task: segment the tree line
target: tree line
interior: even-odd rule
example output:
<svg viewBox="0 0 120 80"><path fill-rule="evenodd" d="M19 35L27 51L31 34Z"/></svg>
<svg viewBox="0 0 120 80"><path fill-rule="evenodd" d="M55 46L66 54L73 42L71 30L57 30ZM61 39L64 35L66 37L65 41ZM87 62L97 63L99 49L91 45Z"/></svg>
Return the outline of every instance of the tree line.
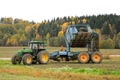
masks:
<svg viewBox="0 0 120 80"><path fill-rule="evenodd" d="M64 45L65 47L65 43L63 33L65 29L68 25L75 24L89 24L93 30L94 31L100 34L100 44L101 48L116 48L120 48L120 15L112 14L104 14L106 15L101 15L83 16L77 16L59 17L55 18L51 20L45 20L39 23L37 23L33 21L30 22L25 20L19 19L13 19L12 17L6 18L7 17L2 17L0 20L0 46L24 46L28 45L28 42L32 40L39 40L43 41L49 46L59 46ZM111 46L109 47L108 47L108 43ZM112 43L109 43L110 42Z"/></svg>

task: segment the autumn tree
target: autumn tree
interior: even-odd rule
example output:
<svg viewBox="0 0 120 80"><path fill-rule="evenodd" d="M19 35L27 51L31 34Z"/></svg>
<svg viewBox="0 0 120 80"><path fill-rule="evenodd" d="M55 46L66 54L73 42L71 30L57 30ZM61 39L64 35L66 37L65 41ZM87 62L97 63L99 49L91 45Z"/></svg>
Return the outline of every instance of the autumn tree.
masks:
<svg viewBox="0 0 120 80"><path fill-rule="evenodd" d="M13 22L13 21L12 17L8 17L10 18L1 18L1 23L6 24L12 24Z"/></svg>
<svg viewBox="0 0 120 80"><path fill-rule="evenodd" d="M83 18L85 19L82 20L83 24L87 23L87 19Z"/></svg>
<svg viewBox="0 0 120 80"><path fill-rule="evenodd" d="M115 43L112 39L108 38L107 40L102 40L100 43L100 48L105 49L114 49L115 47Z"/></svg>
<svg viewBox="0 0 120 80"><path fill-rule="evenodd" d="M35 40L40 41L41 39L39 34L36 34Z"/></svg>
<svg viewBox="0 0 120 80"><path fill-rule="evenodd" d="M47 33L46 38L46 42L49 47L50 44L50 35L51 34Z"/></svg>
<svg viewBox="0 0 120 80"><path fill-rule="evenodd" d="M10 43L12 43L10 38L8 38L6 42L6 46L12 46L12 44Z"/></svg>
<svg viewBox="0 0 120 80"><path fill-rule="evenodd" d="M27 43L27 39L25 35L26 34L22 34L22 36L21 36L19 41L20 45L24 46L27 45L28 41Z"/></svg>
<svg viewBox="0 0 120 80"><path fill-rule="evenodd" d="M109 29L110 30L107 22L104 22L103 26L101 30L101 32L103 35L107 35L108 37L109 33Z"/></svg>
<svg viewBox="0 0 120 80"><path fill-rule="evenodd" d="M11 45L16 46L20 45L19 44L20 37L19 34L14 34L11 38L10 42L11 40Z"/></svg>
<svg viewBox="0 0 120 80"><path fill-rule="evenodd" d="M120 49L120 31L117 35L115 45L115 47Z"/></svg>
<svg viewBox="0 0 120 80"><path fill-rule="evenodd" d="M7 34L4 34L3 38L2 39L3 43L2 41L2 45L6 45L6 42L9 37Z"/></svg>
<svg viewBox="0 0 120 80"><path fill-rule="evenodd" d="M60 37L64 35L64 31L62 29L60 32L59 30L58 37Z"/></svg>

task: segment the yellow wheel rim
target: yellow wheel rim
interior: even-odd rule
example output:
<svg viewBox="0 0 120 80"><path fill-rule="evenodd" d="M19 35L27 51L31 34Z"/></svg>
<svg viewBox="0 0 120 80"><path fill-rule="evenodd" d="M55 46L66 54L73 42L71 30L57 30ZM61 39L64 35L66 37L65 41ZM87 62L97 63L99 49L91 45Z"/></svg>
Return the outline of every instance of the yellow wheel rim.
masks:
<svg viewBox="0 0 120 80"><path fill-rule="evenodd" d="M30 56L29 55L26 59L27 63L31 63L32 60Z"/></svg>
<svg viewBox="0 0 120 80"><path fill-rule="evenodd" d="M80 57L81 62L86 62L88 60L88 56L84 54L83 53Z"/></svg>
<svg viewBox="0 0 120 80"><path fill-rule="evenodd" d="M100 62L101 58L102 57L98 54L94 54L93 57L93 61L98 62Z"/></svg>
<svg viewBox="0 0 120 80"><path fill-rule="evenodd" d="M43 62L47 62L48 60L48 55L46 54L42 54L42 60Z"/></svg>

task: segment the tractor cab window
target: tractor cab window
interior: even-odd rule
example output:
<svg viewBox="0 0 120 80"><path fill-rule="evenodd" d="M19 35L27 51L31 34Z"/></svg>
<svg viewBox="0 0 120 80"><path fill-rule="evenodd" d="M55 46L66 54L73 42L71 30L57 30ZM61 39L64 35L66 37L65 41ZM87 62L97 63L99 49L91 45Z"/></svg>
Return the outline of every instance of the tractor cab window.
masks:
<svg viewBox="0 0 120 80"><path fill-rule="evenodd" d="M30 44L30 49L33 49L33 44Z"/></svg>
<svg viewBox="0 0 120 80"><path fill-rule="evenodd" d="M33 49L38 49L38 45L37 47L38 44L33 44Z"/></svg>
<svg viewBox="0 0 120 80"><path fill-rule="evenodd" d="M39 49L39 44L30 44L30 49Z"/></svg>

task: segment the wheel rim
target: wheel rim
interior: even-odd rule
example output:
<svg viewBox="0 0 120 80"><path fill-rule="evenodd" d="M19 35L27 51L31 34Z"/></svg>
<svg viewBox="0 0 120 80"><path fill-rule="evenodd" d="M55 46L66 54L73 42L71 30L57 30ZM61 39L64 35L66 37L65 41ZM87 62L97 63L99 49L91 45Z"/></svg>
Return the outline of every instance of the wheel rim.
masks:
<svg viewBox="0 0 120 80"><path fill-rule="evenodd" d="M42 54L42 60L43 62L47 62L48 60L48 55L46 54Z"/></svg>
<svg viewBox="0 0 120 80"><path fill-rule="evenodd" d="M29 55L26 59L26 60L28 64L31 63L32 60L30 56Z"/></svg>
<svg viewBox="0 0 120 80"><path fill-rule="evenodd" d="M98 54L94 54L93 57L93 61L96 62L100 62L101 58L102 57Z"/></svg>
<svg viewBox="0 0 120 80"><path fill-rule="evenodd" d="M81 62L87 62L88 60L88 56L85 54L83 54L79 57Z"/></svg>

